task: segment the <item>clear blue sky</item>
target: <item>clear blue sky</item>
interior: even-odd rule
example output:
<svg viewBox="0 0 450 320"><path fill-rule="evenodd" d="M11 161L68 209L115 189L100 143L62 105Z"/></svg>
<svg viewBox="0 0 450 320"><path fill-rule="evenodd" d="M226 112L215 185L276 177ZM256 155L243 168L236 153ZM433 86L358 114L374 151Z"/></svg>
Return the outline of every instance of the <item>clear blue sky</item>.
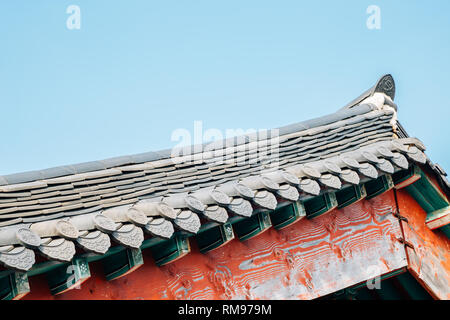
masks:
<svg viewBox="0 0 450 320"><path fill-rule="evenodd" d="M395 100L399 106L399 119L411 136L416 136L426 144L428 155L450 172L449 146L450 86L450 1L380 1L376 0L332 1L198 1L102 1L98 0L44 1L5 1L0 1L0 175L169 148L176 144L171 138L172 131L181 127L192 131L194 120L202 120L204 129L249 128L272 128L332 113L374 84L382 74L392 73L397 83L397 95ZM68 30L66 8L73 3L81 8L81 30ZM368 30L366 8L373 4L381 8L381 30Z"/></svg>

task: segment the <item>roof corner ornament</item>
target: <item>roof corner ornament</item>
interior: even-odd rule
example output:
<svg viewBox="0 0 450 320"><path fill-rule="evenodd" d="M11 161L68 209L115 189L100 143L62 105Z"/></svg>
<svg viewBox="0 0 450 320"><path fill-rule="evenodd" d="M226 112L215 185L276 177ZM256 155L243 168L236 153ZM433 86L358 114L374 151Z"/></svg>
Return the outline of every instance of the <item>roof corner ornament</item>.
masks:
<svg viewBox="0 0 450 320"><path fill-rule="evenodd" d="M391 98L393 101L395 97L395 88L396 90L395 82L391 74L387 74L383 76L382 76L376 84L374 92L380 92L385 94Z"/></svg>
<svg viewBox="0 0 450 320"><path fill-rule="evenodd" d="M348 103L347 105L340 109L340 111L350 109L354 107L366 103L370 102L365 100L378 96L383 96L384 98L383 104L390 107L395 110L397 110L397 106L393 101L395 97L395 92L396 88L394 79L391 74L386 74L381 77L374 86L370 88L363 93L355 99ZM378 109L382 106L377 105Z"/></svg>

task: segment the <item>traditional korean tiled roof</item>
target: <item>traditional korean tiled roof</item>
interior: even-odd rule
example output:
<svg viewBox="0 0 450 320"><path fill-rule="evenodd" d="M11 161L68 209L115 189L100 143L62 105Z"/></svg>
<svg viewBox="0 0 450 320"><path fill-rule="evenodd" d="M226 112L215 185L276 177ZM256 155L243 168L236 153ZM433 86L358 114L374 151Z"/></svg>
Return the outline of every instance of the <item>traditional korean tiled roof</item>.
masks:
<svg viewBox="0 0 450 320"><path fill-rule="evenodd" d="M424 153L425 147L419 140L408 136L397 120L397 107L394 101L395 85L391 75L381 77L374 87L334 114L256 134L252 134L181 150L173 157L173 150L146 153L36 171L0 176L0 262L8 268L23 271L29 270L35 262L35 253L52 260L68 262L74 257L76 249L103 255L114 243L130 248L139 248L146 237L169 239L177 232L187 235L195 235L201 230L239 219L246 219L258 212L274 210L282 205L311 198L407 169L414 163L425 164L434 170L445 192L449 190L445 172L438 166L432 164Z"/></svg>

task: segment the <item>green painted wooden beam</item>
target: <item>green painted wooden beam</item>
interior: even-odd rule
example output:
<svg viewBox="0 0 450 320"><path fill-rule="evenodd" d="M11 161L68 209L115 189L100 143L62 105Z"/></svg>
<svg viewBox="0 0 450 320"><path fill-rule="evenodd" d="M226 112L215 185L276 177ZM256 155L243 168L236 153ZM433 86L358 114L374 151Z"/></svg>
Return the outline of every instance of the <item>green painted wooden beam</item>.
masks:
<svg viewBox="0 0 450 320"><path fill-rule="evenodd" d="M447 207L440 209L427 213L426 221L426 225L432 230L438 229L446 226L450 224L450 206L447 206Z"/></svg>
<svg viewBox="0 0 450 320"><path fill-rule="evenodd" d="M340 190L335 193L337 202L338 204L337 208L342 208L359 201L366 197L367 194L364 185L358 186L360 185L353 185L344 188Z"/></svg>
<svg viewBox="0 0 450 320"><path fill-rule="evenodd" d="M438 188L419 167L418 172L421 178L412 184L408 185L405 189L424 210L427 214L426 221L426 225L432 230L441 230L450 239L450 205L447 199Z"/></svg>
<svg viewBox="0 0 450 320"><path fill-rule="evenodd" d="M374 180L369 181L364 184L364 186L366 190L366 199L370 199L382 194L388 191L394 187L394 184L391 175L386 174L381 176Z"/></svg>
<svg viewBox="0 0 450 320"><path fill-rule="evenodd" d="M397 276L396 278L402 286L408 293L411 299L414 300L432 300L432 297L430 295L419 283L408 271Z"/></svg>
<svg viewBox="0 0 450 320"><path fill-rule="evenodd" d="M232 226L230 223L225 223L227 224L217 226L213 228L203 231L199 232L195 237L200 253L205 253L211 251L220 247L233 239L234 239L234 234Z"/></svg>
<svg viewBox="0 0 450 320"><path fill-rule="evenodd" d="M309 219L319 216L328 212L332 210L338 206L338 203L334 192L328 192L330 193L325 193L318 196L310 199L303 202L304 207L306 211L306 217Z"/></svg>
<svg viewBox="0 0 450 320"><path fill-rule="evenodd" d="M143 260L142 253L140 249L127 249L121 251L102 260L105 276L108 281L114 280L126 275L132 272L144 264Z"/></svg>
<svg viewBox="0 0 450 320"><path fill-rule="evenodd" d="M13 272L9 274L0 278L0 300L18 300L30 292L30 288L27 274L24 272Z"/></svg>
<svg viewBox="0 0 450 320"><path fill-rule="evenodd" d="M431 204L427 198L426 194L423 193L420 189L416 188L415 184L414 184L407 186L405 189L424 210L426 213L435 211L435 207Z"/></svg>
<svg viewBox="0 0 450 320"><path fill-rule="evenodd" d="M426 175L423 171L419 169L419 173L421 178L412 184L406 187L406 189L410 194L428 214L435 211L449 206L449 203L445 196L442 193Z"/></svg>
<svg viewBox="0 0 450 320"><path fill-rule="evenodd" d="M406 288L397 287L395 283L399 277L405 278L404 282L408 281L409 289L414 288L416 291L418 286L423 290L411 275L408 279L403 275L408 274L407 267L402 267L404 268L397 269L382 275L378 279L380 287L378 288L369 289L367 285L367 280L350 287L340 290L336 292L320 298L318 299L329 300L381 300L404 299L407 292L407 296L411 296L411 295ZM417 298L420 295L416 294ZM411 283L412 280L415 283ZM421 295L424 292L420 292Z"/></svg>
<svg viewBox="0 0 450 320"><path fill-rule="evenodd" d="M51 294L55 295L64 293L65 292L78 287L86 280L91 277L88 261L82 258L75 258L69 263L63 265L51 271L46 274Z"/></svg>
<svg viewBox="0 0 450 320"><path fill-rule="evenodd" d="M407 295L405 295L406 292L400 288L395 285L395 280L394 282L392 277L380 283L381 288L379 289L372 289L378 296L380 300L403 300L407 299Z"/></svg>
<svg viewBox="0 0 450 320"><path fill-rule="evenodd" d="M28 277L29 277L50 272L51 271L58 268L64 264L64 262L55 261L51 261L49 259L48 261L44 261L36 264L28 271L27 272Z"/></svg>
<svg viewBox="0 0 450 320"><path fill-rule="evenodd" d="M400 299L423 300L433 300L430 295L410 273L406 267L404 267L382 275L380 277L380 287L378 288L368 289L366 280L356 285L336 292L318 299L349 300L395 300Z"/></svg>
<svg viewBox="0 0 450 320"><path fill-rule="evenodd" d="M150 250L157 266L161 266L167 264L176 260L184 256L190 252L190 246L188 238L180 236L172 237L172 238L161 243L151 247Z"/></svg>
<svg viewBox="0 0 450 320"><path fill-rule="evenodd" d="M446 235L446 237L450 239L450 225L448 224L438 229L441 231Z"/></svg>
<svg viewBox="0 0 450 320"><path fill-rule="evenodd" d="M260 212L246 219L236 223L232 226L236 235L240 241L244 241L254 237L260 234L272 226L271 220L268 212Z"/></svg>
<svg viewBox="0 0 450 320"><path fill-rule="evenodd" d="M416 165L411 165L408 169L395 172L392 176L392 177L394 184L394 188L396 189L400 189L405 187L415 182L421 178L420 172L420 168Z"/></svg>
<svg viewBox="0 0 450 320"><path fill-rule="evenodd" d="M406 272L407 272L407 270L404 266L403 268L397 269L390 272L384 274L380 276L380 281L386 280L386 279L397 276ZM361 289L367 286L367 281L366 281L359 283L351 287L352 289L357 290Z"/></svg>
<svg viewBox="0 0 450 320"><path fill-rule="evenodd" d="M299 221L306 216L306 211L302 202L296 202L289 205L276 210L270 213L270 219L274 228L278 230L282 229L295 223Z"/></svg>

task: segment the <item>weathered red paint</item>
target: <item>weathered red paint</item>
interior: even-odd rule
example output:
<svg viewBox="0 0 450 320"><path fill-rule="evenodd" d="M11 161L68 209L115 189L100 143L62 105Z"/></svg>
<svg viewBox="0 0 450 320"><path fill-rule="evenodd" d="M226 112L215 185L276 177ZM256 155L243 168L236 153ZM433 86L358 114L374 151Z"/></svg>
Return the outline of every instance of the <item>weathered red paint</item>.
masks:
<svg viewBox="0 0 450 320"><path fill-rule="evenodd" d="M329 213L310 220L305 219L280 231L271 229L256 237L244 242L234 240L222 247L207 254L199 253L195 241L191 240L192 252L181 259L163 267L156 267L148 250L143 251L145 265L132 273L119 279L108 282L103 275L101 263L90 263L92 276L81 287L57 296L52 296L49 291L45 276L30 277L31 293L24 299L233 299L311 299L331 293L385 273L405 267L407 263L404 247L397 239L402 236L399 221L392 214L396 209L393 190L370 200L364 200L340 210L334 210Z"/></svg>
<svg viewBox="0 0 450 320"><path fill-rule="evenodd" d="M404 190L398 190L397 195L399 210L400 214L408 219L408 222L402 221L402 226L405 239L408 243L412 244L414 248L406 247L410 271L422 284L430 293L434 297L440 299L450 299L450 241L440 230L431 230L425 225L426 213L412 197Z"/></svg>

